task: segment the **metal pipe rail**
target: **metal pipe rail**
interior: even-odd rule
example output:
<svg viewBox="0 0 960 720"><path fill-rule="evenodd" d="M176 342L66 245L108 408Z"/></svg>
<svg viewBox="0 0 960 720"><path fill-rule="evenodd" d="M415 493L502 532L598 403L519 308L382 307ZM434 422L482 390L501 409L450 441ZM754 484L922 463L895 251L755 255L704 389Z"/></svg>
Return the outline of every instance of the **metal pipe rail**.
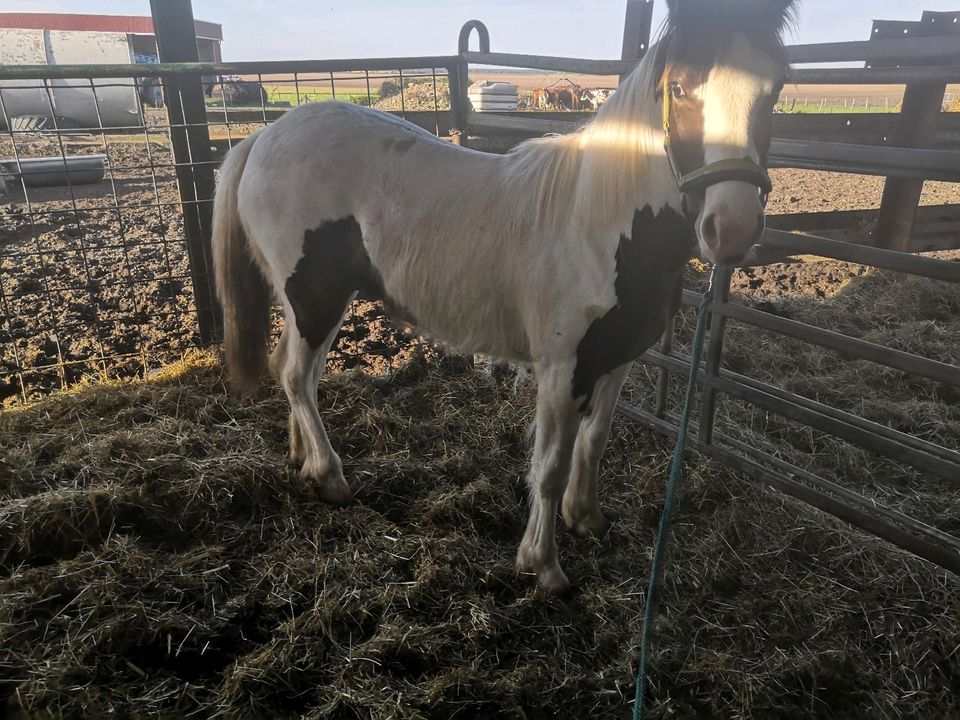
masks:
<svg viewBox="0 0 960 720"><path fill-rule="evenodd" d="M741 383L758 391L778 396L814 412L830 416L841 422L857 422L863 419L814 400L793 393L789 393L769 384L754 380L745 376L727 373ZM960 468L960 454L938 445L869 421L863 420L865 428L893 442L905 444L919 451L943 459ZM790 335L819 346L844 352L858 359L864 359L891 367L886 362L865 356L856 356L851 349L835 348L813 336L805 337ZM659 364L662 369L674 369L664 358L678 359L683 362L682 356L661 349L657 357L650 360L651 364ZM684 291L683 305L692 308L699 307L702 295L689 291ZM719 303L713 306L713 311L717 312L719 317L734 317L724 312ZM753 318L749 319L745 316L742 321L760 328L766 327L760 322L755 322ZM960 372L956 366L944 365L949 369ZM750 311L752 309L741 306L732 306ZM843 335L839 337L849 340L857 340ZM919 356L909 356L923 361ZM718 368L712 375L719 375ZM955 384L952 378L947 384ZM658 396L658 408L661 403ZM662 409L657 415L662 415Z"/></svg>
<svg viewBox="0 0 960 720"><path fill-rule="evenodd" d="M934 445L938 452L917 446L916 438L873 422L806 398L800 402L797 395L729 371L721 370L716 377L700 371L697 380L704 386L842 439L862 448L905 463L960 486L960 454ZM675 354L665 355L649 349L640 359L644 362L683 374L689 367L689 358Z"/></svg>
<svg viewBox="0 0 960 720"><path fill-rule="evenodd" d="M789 71L788 83L813 85L822 84L828 85L841 84L902 84L918 82L923 83L932 83L936 82L949 83L960 81L960 65L949 65L945 66L915 67L847 68L794 68Z"/></svg>
<svg viewBox="0 0 960 720"><path fill-rule="evenodd" d="M462 57L469 63L498 66L601 75L616 75L628 73L638 64L639 60L602 60L552 56L466 51Z"/></svg>
<svg viewBox="0 0 960 720"><path fill-rule="evenodd" d="M960 182L960 152L956 151L858 145L842 143L829 143L817 141L774 139L770 145L769 164L770 168L797 168L871 175L904 177L952 182Z"/></svg>
<svg viewBox="0 0 960 720"><path fill-rule="evenodd" d="M688 439L688 445L708 456L727 464L780 491L849 523L952 572L960 575L960 540L942 531L873 501L792 464L761 452L743 443L720 434L714 434L712 443L706 444L697 437ZM628 418L642 423L662 433L676 437L677 426L668 420L654 416L630 404L620 401L617 410Z"/></svg>
<svg viewBox="0 0 960 720"><path fill-rule="evenodd" d="M53 65L0 65L0 80L142 77L163 77L190 74L213 75L262 75L389 70L404 70L438 68L451 69L458 67L459 58L455 56L424 56L420 57L401 57L319 60L218 63L105 64Z"/></svg>
<svg viewBox="0 0 960 720"><path fill-rule="evenodd" d="M880 39L861 41L795 45L786 47L787 61L796 64L861 61L906 66L933 62L954 61L960 60L960 45L954 37L918 37L914 38Z"/></svg>
<svg viewBox="0 0 960 720"><path fill-rule="evenodd" d="M931 61L960 60L960 50L955 38L907 38L897 39L799 45L786 46L788 62L799 64L854 61L885 62L895 61L908 67L893 68L855 68L794 70L791 81L808 83L827 84L850 82L877 83L903 83L916 80L930 81L944 79L950 81L960 77L960 70L957 66L921 68L909 67L914 63L927 63ZM624 74L630 72L640 60L605 60L509 53L478 52L468 51L462 54L467 63L601 75Z"/></svg>
<svg viewBox="0 0 960 720"><path fill-rule="evenodd" d="M960 388L960 367L932 360L787 318L729 302L715 304L713 311L719 315L805 341L861 359L868 360L888 367ZM700 294L684 290L684 303L695 304Z"/></svg>
<svg viewBox="0 0 960 720"><path fill-rule="evenodd" d="M773 168L796 168L873 175L905 177L952 182L960 182L960 151L931 150L786 139L774 139L770 146L769 165ZM560 120L545 120L470 112L467 120L471 128L526 134L566 133L574 131L584 124Z"/></svg>
<svg viewBox="0 0 960 720"><path fill-rule="evenodd" d="M900 252L828 239L812 235L805 235L767 228L761 238L760 245L801 254L813 254L837 260L851 262L960 284L960 263L952 262Z"/></svg>

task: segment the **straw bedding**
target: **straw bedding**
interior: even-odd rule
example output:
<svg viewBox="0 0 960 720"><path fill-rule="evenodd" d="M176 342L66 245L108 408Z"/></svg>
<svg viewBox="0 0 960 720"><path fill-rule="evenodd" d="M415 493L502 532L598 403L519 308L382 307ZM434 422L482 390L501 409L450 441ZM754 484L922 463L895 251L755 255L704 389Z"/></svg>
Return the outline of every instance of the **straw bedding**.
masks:
<svg viewBox="0 0 960 720"><path fill-rule="evenodd" d="M0 415L0 703L11 717L133 717L526 718L628 717L647 570L670 452L667 440L619 420L602 466L604 505L616 519L606 537L587 541L559 532L561 559L579 587L568 601L546 597L512 567L525 516L524 470L534 391L501 372L487 370L428 345L412 348L396 336L404 361L375 374L354 369L324 377L319 392L327 426L357 497L350 507L334 510L317 502L286 458L286 400L273 384L242 402L227 395L217 356L196 352L148 379L87 384ZM652 717L927 718L960 714L960 603L956 578L701 458L691 456L679 499L652 664Z"/></svg>

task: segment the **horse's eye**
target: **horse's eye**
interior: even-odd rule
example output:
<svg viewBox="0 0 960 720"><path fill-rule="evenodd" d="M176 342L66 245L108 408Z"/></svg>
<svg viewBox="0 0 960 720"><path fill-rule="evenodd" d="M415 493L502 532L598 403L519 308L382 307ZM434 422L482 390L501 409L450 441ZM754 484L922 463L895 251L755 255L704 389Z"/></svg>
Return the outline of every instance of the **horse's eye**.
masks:
<svg viewBox="0 0 960 720"><path fill-rule="evenodd" d="M680 83L674 81L670 83L670 90L673 98L679 100L685 98L686 94L683 89Z"/></svg>

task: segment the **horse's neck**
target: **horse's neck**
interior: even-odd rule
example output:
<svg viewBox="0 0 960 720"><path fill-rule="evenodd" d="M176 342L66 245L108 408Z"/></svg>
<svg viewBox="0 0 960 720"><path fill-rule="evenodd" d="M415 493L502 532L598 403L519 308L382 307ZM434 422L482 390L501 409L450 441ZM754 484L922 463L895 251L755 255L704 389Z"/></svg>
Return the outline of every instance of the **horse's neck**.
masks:
<svg viewBox="0 0 960 720"><path fill-rule="evenodd" d="M583 156L578 184L577 203L578 213L592 223L601 222L604 217L616 219L631 218L634 211L648 206L657 209L669 204L679 209L680 195L663 146L663 131L656 121L657 109L652 97L648 100L629 96L637 89L629 86L624 89L620 103L607 108L581 133L579 145Z"/></svg>

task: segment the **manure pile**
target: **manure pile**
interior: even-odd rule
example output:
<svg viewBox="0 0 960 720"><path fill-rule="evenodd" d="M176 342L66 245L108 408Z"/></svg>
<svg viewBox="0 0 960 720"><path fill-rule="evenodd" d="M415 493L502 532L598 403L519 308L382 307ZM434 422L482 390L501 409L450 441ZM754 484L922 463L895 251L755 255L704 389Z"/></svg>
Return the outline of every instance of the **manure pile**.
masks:
<svg viewBox="0 0 960 720"><path fill-rule="evenodd" d="M9 717L120 717L497 718L628 718L650 548L655 536L670 448L660 437L618 420L602 467L604 504L617 518L604 539L584 540L559 532L561 559L579 588L569 601L546 597L512 567L525 516L524 473L533 390L431 349L411 352L402 366L378 377L353 371L325 376L319 391L327 425L357 499L345 509L320 505L286 460L286 401L272 384L242 402L226 395L217 357L196 352L150 379L88 385L0 414L0 709ZM650 717L933 718L960 714L960 590L957 579L692 455L678 501L652 664Z"/></svg>

